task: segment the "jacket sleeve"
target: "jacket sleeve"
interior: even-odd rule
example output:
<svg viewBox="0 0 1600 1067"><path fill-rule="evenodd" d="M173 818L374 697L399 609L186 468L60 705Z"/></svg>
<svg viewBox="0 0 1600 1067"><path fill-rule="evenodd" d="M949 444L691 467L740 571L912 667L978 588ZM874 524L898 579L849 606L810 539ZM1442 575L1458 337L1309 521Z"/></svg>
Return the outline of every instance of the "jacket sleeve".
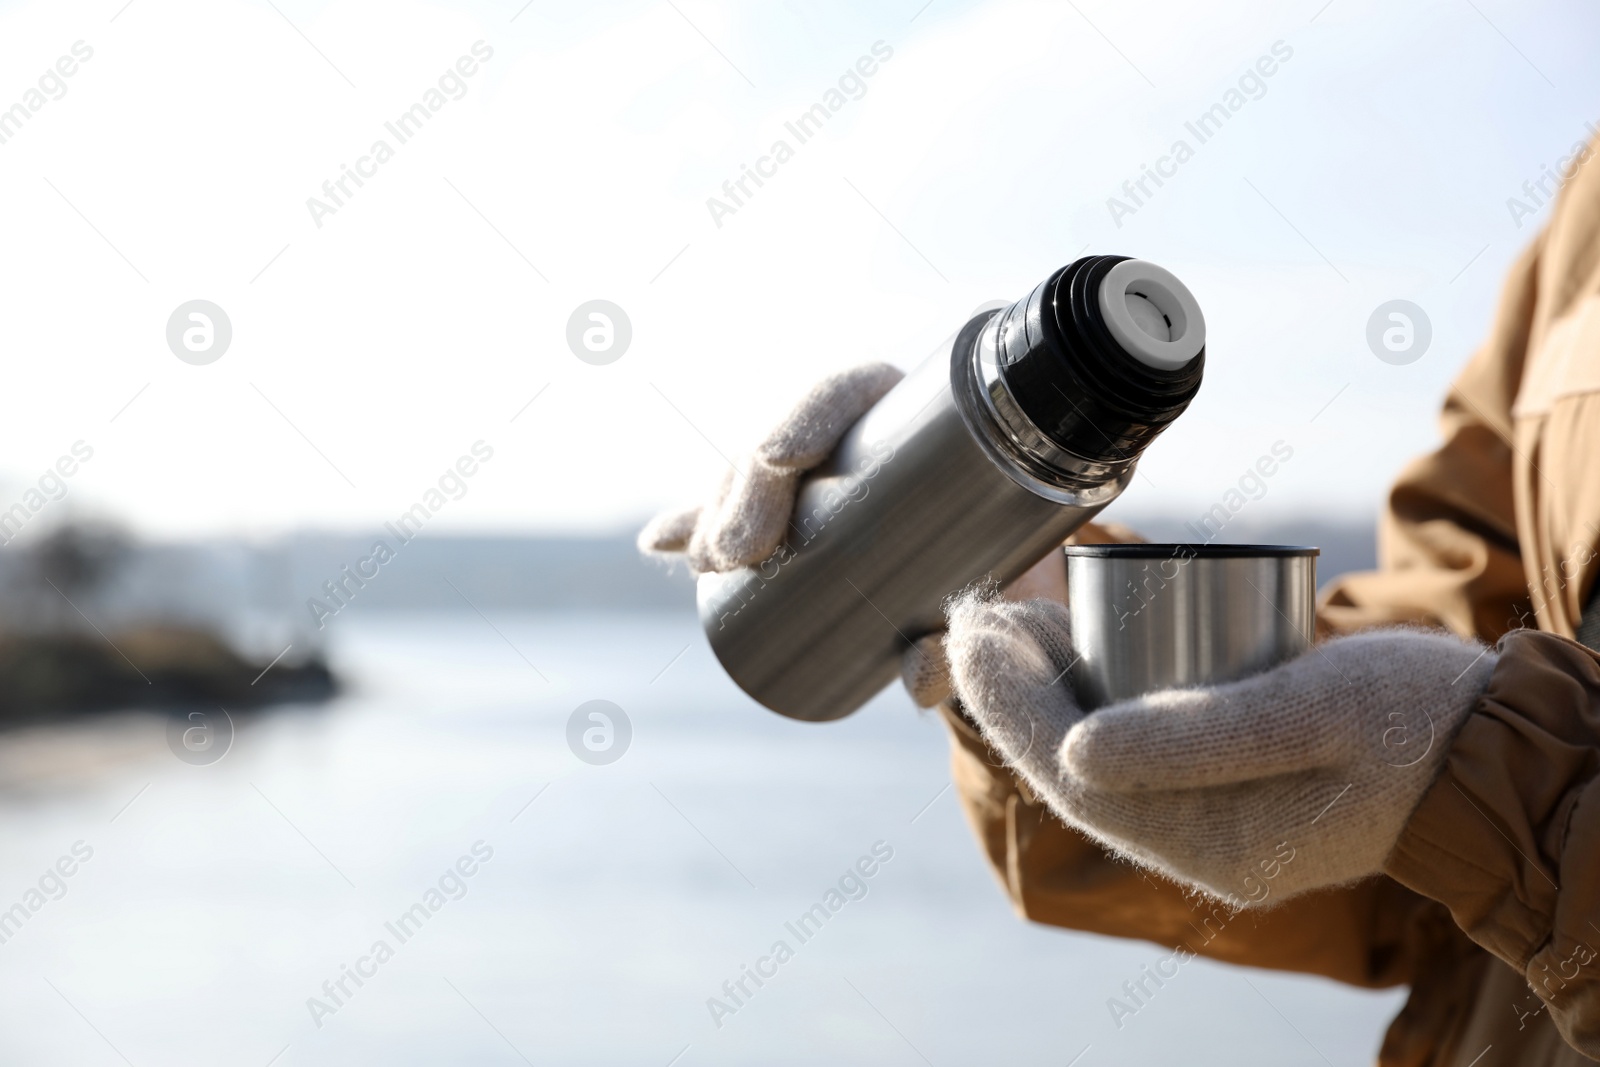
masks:
<svg viewBox="0 0 1600 1067"><path fill-rule="evenodd" d="M1489 340L1452 386L1441 420L1445 441L1439 450L1409 465L1392 491L1380 533L1380 570L1339 580L1324 595L1318 621L1331 633L1398 621L1442 625L1463 636L1500 642L1501 658L1480 703L1452 743L1445 769L1407 825L1385 868L1392 879L1447 908L1459 929L1523 976L1569 1044L1593 1060L1600 1055L1600 657L1564 637L1536 630L1526 571L1518 548L1512 486L1512 404L1521 381L1546 239L1542 237L1520 260L1507 282ZM1552 289L1570 283L1563 277L1548 282Z"/></svg>
<svg viewBox="0 0 1600 1067"><path fill-rule="evenodd" d="M1473 940L1522 974L1547 1007L1565 1040L1590 1058L1600 1059L1600 777L1600 656L1557 635L1525 630L1507 636L1485 693L1453 742L1442 773L1414 813L1386 865L1387 874L1412 890L1447 906L1456 924Z"/></svg>
<svg viewBox="0 0 1600 1067"><path fill-rule="evenodd" d="M1523 254L1506 281L1490 336L1452 385L1439 420L1445 442L1435 451L1408 464L1392 488L1379 527L1379 570L1345 576L1330 584L1322 598L1317 621L1325 636L1381 625L1409 623L1447 628L1459 635L1493 641L1514 629L1535 624L1518 542L1514 503L1511 409L1520 381L1537 292L1542 238Z"/></svg>

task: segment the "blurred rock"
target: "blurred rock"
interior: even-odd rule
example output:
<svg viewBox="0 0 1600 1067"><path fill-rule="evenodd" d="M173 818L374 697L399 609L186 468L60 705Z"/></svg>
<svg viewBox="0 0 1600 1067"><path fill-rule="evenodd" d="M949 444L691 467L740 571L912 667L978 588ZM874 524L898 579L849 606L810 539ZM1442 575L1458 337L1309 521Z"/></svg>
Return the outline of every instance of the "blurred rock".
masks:
<svg viewBox="0 0 1600 1067"><path fill-rule="evenodd" d="M247 709L275 703L327 700L337 692L338 686L327 665L318 657L292 664L279 663L262 673L268 664L247 661L214 634L190 629L152 627L103 636L93 633L18 634L0 635L0 723L30 722L63 714L135 708L181 709L188 707Z"/></svg>

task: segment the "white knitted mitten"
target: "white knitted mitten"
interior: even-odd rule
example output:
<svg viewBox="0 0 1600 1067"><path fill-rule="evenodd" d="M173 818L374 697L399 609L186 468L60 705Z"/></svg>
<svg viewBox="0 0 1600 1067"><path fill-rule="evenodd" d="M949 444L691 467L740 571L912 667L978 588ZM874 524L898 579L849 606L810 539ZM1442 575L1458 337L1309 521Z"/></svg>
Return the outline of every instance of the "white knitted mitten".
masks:
<svg viewBox="0 0 1600 1067"><path fill-rule="evenodd" d="M645 526L637 538L641 551L655 555L685 554L690 568L697 573L729 571L766 560L782 543L793 509L796 487L801 475L823 463L852 425L904 376L892 365L876 362L837 373L816 384L764 440L748 460L742 473L729 469L710 505L660 515Z"/></svg>
<svg viewBox="0 0 1600 1067"><path fill-rule="evenodd" d="M1066 607L1049 599L1010 603L983 592L966 594L951 605L945 642L954 690L989 742L1060 818L1118 853L1210 894L1249 906L1377 873L1444 760L1455 733L1473 707L1497 661L1492 650L1444 634L1413 629L1382 629L1330 641L1277 668L1228 685L1154 693L1082 714L1065 676L1072 657Z"/></svg>

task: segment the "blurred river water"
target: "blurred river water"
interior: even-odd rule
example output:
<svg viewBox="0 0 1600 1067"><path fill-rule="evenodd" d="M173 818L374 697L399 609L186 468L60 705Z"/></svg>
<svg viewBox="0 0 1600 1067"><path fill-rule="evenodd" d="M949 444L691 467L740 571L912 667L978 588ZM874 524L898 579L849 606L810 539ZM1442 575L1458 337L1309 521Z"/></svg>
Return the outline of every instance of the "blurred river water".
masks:
<svg viewBox="0 0 1600 1067"><path fill-rule="evenodd" d="M0 910L0 996L9 1007L0 1042L3 1064L261 1065L459 1064L914 1064L1369 1063L1402 993L1355 991L1321 980L1189 962L1133 1015L1115 1019L1108 1002L1166 949L1028 925L1015 917L973 841L948 782L945 731L895 690L838 724L791 723L752 704L720 672L692 618L681 612L584 613L356 613L330 622L329 653L350 685L335 702L241 717L226 757L205 766L182 762L169 748L166 718L136 713L0 734ZM568 735L603 742L628 748L609 764L579 759ZM573 711L590 700L615 704L631 727L585 717L569 732Z"/></svg>

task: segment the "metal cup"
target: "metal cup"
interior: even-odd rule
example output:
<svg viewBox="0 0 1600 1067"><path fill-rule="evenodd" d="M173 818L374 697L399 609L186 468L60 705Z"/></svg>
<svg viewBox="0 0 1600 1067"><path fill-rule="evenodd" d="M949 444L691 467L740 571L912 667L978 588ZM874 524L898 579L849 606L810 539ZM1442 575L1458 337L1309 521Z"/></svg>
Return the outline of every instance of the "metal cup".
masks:
<svg viewBox="0 0 1600 1067"><path fill-rule="evenodd" d="M1236 680L1292 659L1311 647L1314 631L1317 547L1255 545L1130 544L1066 546L1069 606L1075 660L1069 672L1080 706L1087 710L1161 689L1214 684Z"/></svg>

